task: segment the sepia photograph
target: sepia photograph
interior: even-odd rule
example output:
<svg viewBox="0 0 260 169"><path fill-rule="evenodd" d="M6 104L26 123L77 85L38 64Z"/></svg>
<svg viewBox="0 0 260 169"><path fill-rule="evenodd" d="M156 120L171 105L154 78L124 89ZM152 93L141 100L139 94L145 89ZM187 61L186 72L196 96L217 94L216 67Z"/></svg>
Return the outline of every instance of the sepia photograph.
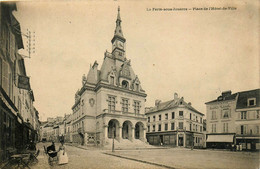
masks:
<svg viewBox="0 0 260 169"><path fill-rule="evenodd" d="M96 1L86 0L22 0L18 1L0 0L0 169L22 168L27 169L152 169L162 168L181 169L203 169L207 168L228 169L260 169L260 28L260 2L256 0L224 1L214 0L155 0L151 1L143 0L100 0Z"/></svg>

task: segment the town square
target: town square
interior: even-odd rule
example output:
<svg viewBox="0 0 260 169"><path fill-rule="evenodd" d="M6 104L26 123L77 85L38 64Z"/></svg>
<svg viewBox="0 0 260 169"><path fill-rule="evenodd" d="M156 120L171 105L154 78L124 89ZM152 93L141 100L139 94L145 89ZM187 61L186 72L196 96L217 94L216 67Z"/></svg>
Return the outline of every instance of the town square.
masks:
<svg viewBox="0 0 260 169"><path fill-rule="evenodd" d="M0 1L1 44L0 51L0 168L6 169L13 168L127 168L242 168L260 168L260 130L259 45L259 3L244 1L224 3L215 1L209 3L204 0L188 2L154 1L150 3L143 1L78 1L18 1Z"/></svg>

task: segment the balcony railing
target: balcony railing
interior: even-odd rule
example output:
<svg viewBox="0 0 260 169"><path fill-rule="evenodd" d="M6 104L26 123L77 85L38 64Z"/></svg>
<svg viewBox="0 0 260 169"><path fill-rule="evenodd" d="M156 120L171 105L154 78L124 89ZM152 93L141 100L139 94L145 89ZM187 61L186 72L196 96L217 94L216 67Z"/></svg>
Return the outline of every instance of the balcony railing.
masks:
<svg viewBox="0 0 260 169"><path fill-rule="evenodd" d="M145 117L145 115L143 114L139 114L131 112L124 112L115 110L111 110L109 111L108 109L104 109L103 112L104 113L116 114L127 115L138 117Z"/></svg>

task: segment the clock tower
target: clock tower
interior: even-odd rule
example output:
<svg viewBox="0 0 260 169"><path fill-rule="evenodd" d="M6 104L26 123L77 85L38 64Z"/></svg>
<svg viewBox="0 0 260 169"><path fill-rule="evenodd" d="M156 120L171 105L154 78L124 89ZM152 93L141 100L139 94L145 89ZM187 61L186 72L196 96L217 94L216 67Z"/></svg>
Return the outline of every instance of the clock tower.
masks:
<svg viewBox="0 0 260 169"><path fill-rule="evenodd" d="M115 30L113 39L111 40L112 44L112 54L117 58L121 60L124 60L125 58L125 43L126 39L124 38L121 26L120 9L120 7L118 7L118 13L116 23L116 28Z"/></svg>

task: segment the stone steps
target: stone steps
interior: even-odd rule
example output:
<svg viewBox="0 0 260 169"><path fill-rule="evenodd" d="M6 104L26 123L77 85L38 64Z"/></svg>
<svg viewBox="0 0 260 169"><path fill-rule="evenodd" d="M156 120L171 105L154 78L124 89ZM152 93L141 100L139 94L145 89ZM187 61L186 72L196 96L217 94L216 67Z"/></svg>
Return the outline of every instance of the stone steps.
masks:
<svg viewBox="0 0 260 169"><path fill-rule="evenodd" d="M132 141L131 141L127 139L121 139L120 141L114 140L114 143L115 149L119 150L130 149L142 149L153 148L153 146L149 145L149 144L137 139L135 139ZM108 138L107 143L104 147L104 149L111 149L112 147L113 140Z"/></svg>

